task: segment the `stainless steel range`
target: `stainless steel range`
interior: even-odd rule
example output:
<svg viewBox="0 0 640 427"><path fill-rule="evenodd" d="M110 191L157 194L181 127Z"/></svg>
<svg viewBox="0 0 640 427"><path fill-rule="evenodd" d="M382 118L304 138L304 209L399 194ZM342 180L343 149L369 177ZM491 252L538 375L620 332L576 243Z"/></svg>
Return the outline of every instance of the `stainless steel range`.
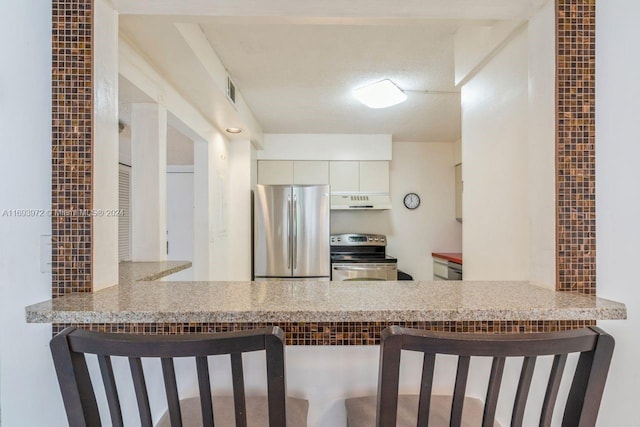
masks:
<svg viewBox="0 0 640 427"><path fill-rule="evenodd" d="M359 280L364 281L397 280L397 259L386 254L386 237L382 235L362 234L337 234L331 236L331 281Z"/></svg>

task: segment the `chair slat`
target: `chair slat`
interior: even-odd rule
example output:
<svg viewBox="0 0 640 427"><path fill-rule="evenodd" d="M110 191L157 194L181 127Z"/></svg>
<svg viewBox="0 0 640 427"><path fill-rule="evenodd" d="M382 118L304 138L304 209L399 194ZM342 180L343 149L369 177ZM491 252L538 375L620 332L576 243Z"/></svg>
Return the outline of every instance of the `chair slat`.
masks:
<svg viewBox="0 0 640 427"><path fill-rule="evenodd" d="M207 357L197 357L196 362L201 408L203 424L203 427L214 427L211 392L211 387L209 374L208 359Z"/></svg>
<svg viewBox="0 0 640 427"><path fill-rule="evenodd" d="M493 359L487 393L483 416L483 427L494 427L496 409L505 365L505 357L495 357Z"/></svg>
<svg viewBox="0 0 640 427"><path fill-rule="evenodd" d="M397 418L399 375L400 371L401 353L403 343L401 335L385 334L384 330L382 336L384 340L380 352L379 374L377 400L376 427L395 427Z"/></svg>
<svg viewBox="0 0 640 427"><path fill-rule="evenodd" d="M595 425L600 405L601 397L603 393L615 343L613 338L597 328L593 328L595 332L601 333L594 350L590 352L584 352L580 355L568 397L563 418L563 427L570 427L586 425L588 426Z"/></svg>
<svg viewBox="0 0 640 427"><path fill-rule="evenodd" d="M235 412L236 427L247 427L246 401L245 396L243 371L242 354L240 353L231 353L231 359L232 377Z"/></svg>
<svg viewBox="0 0 640 427"><path fill-rule="evenodd" d="M50 343L50 347L63 399L68 421L70 427L101 426L100 418L97 403L86 363L85 355L76 353L70 351L69 335L77 331L73 326L64 330L53 338Z"/></svg>
<svg viewBox="0 0 640 427"><path fill-rule="evenodd" d="M177 380L176 380L174 363L172 358L161 358L161 364L162 368L169 413L172 427L182 427L182 420L177 387Z"/></svg>
<svg viewBox="0 0 640 427"><path fill-rule="evenodd" d="M563 373L567 358L567 354L555 355L553 362L547 387L545 394L540 421L540 427L550 427L551 422Z"/></svg>
<svg viewBox="0 0 640 427"><path fill-rule="evenodd" d="M138 407L142 427L153 427L150 407L142 363L140 358L130 356L129 361Z"/></svg>
<svg viewBox="0 0 640 427"><path fill-rule="evenodd" d="M516 393L512 415L511 427L522 427L524 414L535 367L536 357L525 357L523 361L521 372Z"/></svg>
<svg viewBox="0 0 640 427"><path fill-rule="evenodd" d="M429 419L431 395L436 356L435 354L425 353L423 359L422 376L420 389L418 413L417 424L419 426L424 426L428 425Z"/></svg>
<svg viewBox="0 0 640 427"><path fill-rule="evenodd" d="M459 356L458 361L454 392L451 411L450 426L453 427L461 427L463 406L469 369L470 363L470 356Z"/></svg>
<svg viewBox="0 0 640 427"><path fill-rule="evenodd" d="M98 355L98 360L109 409L112 427L123 427L123 421L121 408L117 389L110 356Z"/></svg>
<svg viewBox="0 0 640 427"><path fill-rule="evenodd" d="M284 348L278 337L274 336L265 336L265 342L267 373L267 377L271 379L268 384L268 395L269 427L286 427L286 399L287 393L286 388L284 360Z"/></svg>

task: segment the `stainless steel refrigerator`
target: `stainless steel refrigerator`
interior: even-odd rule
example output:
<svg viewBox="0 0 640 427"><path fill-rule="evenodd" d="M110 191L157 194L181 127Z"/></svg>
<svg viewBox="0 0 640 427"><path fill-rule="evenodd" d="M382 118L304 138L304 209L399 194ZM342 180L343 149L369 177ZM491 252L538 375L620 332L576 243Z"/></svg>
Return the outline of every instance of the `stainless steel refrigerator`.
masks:
<svg viewBox="0 0 640 427"><path fill-rule="evenodd" d="M254 240L254 270L255 280L309 279L328 280L330 276L330 192L328 185L257 185L255 191L254 217L255 221Z"/></svg>

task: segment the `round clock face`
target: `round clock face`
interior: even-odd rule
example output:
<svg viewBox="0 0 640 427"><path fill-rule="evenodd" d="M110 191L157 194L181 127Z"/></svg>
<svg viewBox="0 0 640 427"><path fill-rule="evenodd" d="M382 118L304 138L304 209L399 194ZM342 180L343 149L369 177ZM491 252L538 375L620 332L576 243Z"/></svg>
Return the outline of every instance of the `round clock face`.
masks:
<svg viewBox="0 0 640 427"><path fill-rule="evenodd" d="M406 208L411 209L416 209L420 204L420 197L415 193L409 193L405 195L404 200L404 204Z"/></svg>

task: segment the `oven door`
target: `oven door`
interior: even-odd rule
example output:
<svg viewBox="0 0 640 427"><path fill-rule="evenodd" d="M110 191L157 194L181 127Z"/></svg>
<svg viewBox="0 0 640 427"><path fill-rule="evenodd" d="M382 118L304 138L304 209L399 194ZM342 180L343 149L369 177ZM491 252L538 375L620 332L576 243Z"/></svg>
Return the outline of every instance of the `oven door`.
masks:
<svg viewBox="0 0 640 427"><path fill-rule="evenodd" d="M397 265L394 263L332 263L332 281L393 281L397 280Z"/></svg>

